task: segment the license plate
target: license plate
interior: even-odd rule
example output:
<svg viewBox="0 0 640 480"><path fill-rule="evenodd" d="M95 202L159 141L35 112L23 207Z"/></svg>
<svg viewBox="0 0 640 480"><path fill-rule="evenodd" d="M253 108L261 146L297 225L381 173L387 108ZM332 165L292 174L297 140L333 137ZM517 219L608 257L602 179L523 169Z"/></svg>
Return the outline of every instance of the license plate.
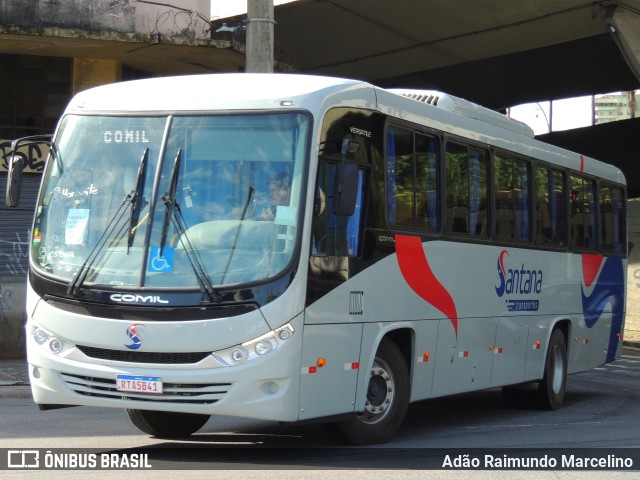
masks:
<svg viewBox="0 0 640 480"><path fill-rule="evenodd" d="M116 375L116 387L118 391L153 394L163 394L163 387L162 380L158 377L137 376L123 375Z"/></svg>

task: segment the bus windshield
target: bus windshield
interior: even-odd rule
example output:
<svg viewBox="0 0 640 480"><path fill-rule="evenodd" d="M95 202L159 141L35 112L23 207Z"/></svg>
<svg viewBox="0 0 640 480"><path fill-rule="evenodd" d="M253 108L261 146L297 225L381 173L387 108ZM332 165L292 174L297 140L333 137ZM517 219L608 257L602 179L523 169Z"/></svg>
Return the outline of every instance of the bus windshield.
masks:
<svg viewBox="0 0 640 480"><path fill-rule="evenodd" d="M278 274L290 262L299 231L300 206L309 123L307 115L300 113L276 114L131 117L117 116L66 116L61 122L45 173L36 215L31 254L36 268L71 284L80 278L83 285L194 288L203 285L217 286L260 281Z"/></svg>

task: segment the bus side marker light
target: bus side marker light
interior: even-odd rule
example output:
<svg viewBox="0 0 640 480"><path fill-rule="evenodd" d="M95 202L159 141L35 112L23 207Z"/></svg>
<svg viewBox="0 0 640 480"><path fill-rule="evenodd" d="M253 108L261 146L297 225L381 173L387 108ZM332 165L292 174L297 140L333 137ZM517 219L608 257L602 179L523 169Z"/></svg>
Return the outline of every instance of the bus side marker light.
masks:
<svg viewBox="0 0 640 480"><path fill-rule="evenodd" d="M574 341L577 342L579 341L579 337L575 336L577 337L574 337Z"/></svg>
<svg viewBox="0 0 640 480"><path fill-rule="evenodd" d="M359 362L349 362L344 364L344 369L345 371L354 370L358 370L359 368Z"/></svg>
<svg viewBox="0 0 640 480"><path fill-rule="evenodd" d="M534 345L533 348L533 349L538 350L542 349L541 348L541 344L540 340L536 340Z"/></svg>
<svg viewBox="0 0 640 480"><path fill-rule="evenodd" d="M317 367L315 366L312 366L308 367L302 367L301 372L301 374L313 374L317 373Z"/></svg>
<svg viewBox="0 0 640 480"><path fill-rule="evenodd" d="M321 357L317 359L316 365L320 368L321 368L325 366L327 362L325 358Z"/></svg>

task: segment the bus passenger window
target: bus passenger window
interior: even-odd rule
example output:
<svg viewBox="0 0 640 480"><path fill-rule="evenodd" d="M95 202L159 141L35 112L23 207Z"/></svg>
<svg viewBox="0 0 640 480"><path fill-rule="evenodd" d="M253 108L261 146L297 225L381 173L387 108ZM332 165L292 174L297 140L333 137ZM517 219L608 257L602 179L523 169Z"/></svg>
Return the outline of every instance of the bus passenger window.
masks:
<svg viewBox="0 0 640 480"><path fill-rule="evenodd" d="M387 131L387 213L390 225L404 227L417 228L433 232L439 228L438 205L438 195L437 142L435 138L397 127L389 127Z"/></svg>
<svg viewBox="0 0 640 480"><path fill-rule="evenodd" d="M600 211L600 229L601 235L600 244L603 251L615 253L624 253L625 211L624 193L621 188L606 186L601 186L599 191Z"/></svg>
<svg viewBox="0 0 640 480"><path fill-rule="evenodd" d="M437 160L437 142L434 138L423 135L415 134L415 141L416 183L416 227L432 231L439 229L439 221L438 180L439 174Z"/></svg>
<svg viewBox="0 0 640 480"><path fill-rule="evenodd" d="M448 143L446 149L446 213L447 231L454 233L465 233L473 235L487 235L487 211L488 205L487 182L488 151L453 143Z"/></svg>
<svg viewBox="0 0 640 480"><path fill-rule="evenodd" d="M595 181L575 175L570 175L570 220L571 246L576 248L583 249L595 250L597 246L597 238L596 231L597 227L596 216Z"/></svg>
<svg viewBox="0 0 640 480"><path fill-rule="evenodd" d="M535 171L536 195L536 217L535 236L537 244L563 246L566 241L566 214L565 177L564 173L542 166L538 166Z"/></svg>
<svg viewBox="0 0 640 480"><path fill-rule="evenodd" d="M523 241L528 242L530 238L529 177L529 163L522 160L496 154L494 160L495 206L495 228L496 238L511 241Z"/></svg>
<svg viewBox="0 0 640 480"><path fill-rule="evenodd" d="M387 133L387 208L390 225L413 227L415 210L415 189L413 132L408 130L389 126Z"/></svg>

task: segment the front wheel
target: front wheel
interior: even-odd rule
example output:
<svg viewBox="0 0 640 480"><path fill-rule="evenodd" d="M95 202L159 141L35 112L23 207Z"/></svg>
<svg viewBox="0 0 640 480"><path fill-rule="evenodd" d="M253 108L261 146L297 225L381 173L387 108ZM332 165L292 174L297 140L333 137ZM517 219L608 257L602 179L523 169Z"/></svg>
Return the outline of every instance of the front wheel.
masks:
<svg viewBox="0 0 640 480"><path fill-rule="evenodd" d="M386 443L400 427L404 419L408 407L409 391L409 376L407 364L398 346L392 340L384 339L381 343L376 354L370 373L364 411L350 419L333 423L325 424L325 429L334 437L345 442L358 445Z"/></svg>
<svg viewBox="0 0 640 480"><path fill-rule="evenodd" d="M557 328L552 333L547 352L545 363L544 375L538 386L538 400L542 409L553 410L560 408L564 400L567 374L567 348L564 334L561 329Z"/></svg>
<svg viewBox="0 0 640 480"><path fill-rule="evenodd" d="M127 414L134 425L143 432L149 435L166 438L182 437L190 435L199 430L209 419L211 415L155 411L131 409L126 409Z"/></svg>

